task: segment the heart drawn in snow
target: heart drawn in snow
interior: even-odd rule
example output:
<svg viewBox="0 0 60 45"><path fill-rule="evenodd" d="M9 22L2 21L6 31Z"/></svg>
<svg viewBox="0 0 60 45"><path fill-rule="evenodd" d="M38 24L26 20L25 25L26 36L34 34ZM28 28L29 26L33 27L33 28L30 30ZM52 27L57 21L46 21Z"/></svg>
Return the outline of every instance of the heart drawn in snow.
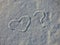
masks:
<svg viewBox="0 0 60 45"><path fill-rule="evenodd" d="M21 16L18 20L14 20L16 19L10 21L8 24L8 28L12 30L17 30L22 32L26 32L29 27L31 23L31 17L30 17L26 15L27 16Z"/></svg>

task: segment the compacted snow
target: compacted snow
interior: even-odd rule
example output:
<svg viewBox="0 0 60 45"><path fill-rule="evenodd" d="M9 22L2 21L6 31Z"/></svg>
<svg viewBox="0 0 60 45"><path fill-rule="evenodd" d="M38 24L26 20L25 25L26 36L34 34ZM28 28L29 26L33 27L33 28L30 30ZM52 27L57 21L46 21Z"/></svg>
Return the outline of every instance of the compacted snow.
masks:
<svg viewBox="0 0 60 45"><path fill-rule="evenodd" d="M60 0L0 0L0 45L60 45L60 34L59 36L60 32Z"/></svg>

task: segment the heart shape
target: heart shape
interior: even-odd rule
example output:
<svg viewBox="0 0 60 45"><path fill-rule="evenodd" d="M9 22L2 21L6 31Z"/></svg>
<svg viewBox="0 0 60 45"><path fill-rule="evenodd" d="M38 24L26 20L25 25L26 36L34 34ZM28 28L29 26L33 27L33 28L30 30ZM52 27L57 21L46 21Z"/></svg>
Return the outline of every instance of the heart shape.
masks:
<svg viewBox="0 0 60 45"><path fill-rule="evenodd" d="M14 19L14 20L12 20L9 22L8 26L11 30L16 30L16 29L19 29L18 31L21 31L21 32L26 32L31 23L31 17L28 16L26 15L26 16L22 16L17 20ZM23 28L24 25L24 28ZM24 18L26 18L24 19ZM27 20L27 21L26 21ZM25 21L25 22L24 21ZM25 24L26 23L26 24ZM21 28L21 29L20 29Z"/></svg>

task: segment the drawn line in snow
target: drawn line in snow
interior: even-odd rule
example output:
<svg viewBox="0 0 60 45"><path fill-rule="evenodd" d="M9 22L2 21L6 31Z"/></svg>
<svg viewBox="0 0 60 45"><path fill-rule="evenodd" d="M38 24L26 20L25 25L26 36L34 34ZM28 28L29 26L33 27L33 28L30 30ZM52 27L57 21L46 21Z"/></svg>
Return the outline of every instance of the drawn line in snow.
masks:
<svg viewBox="0 0 60 45"><path fill-rule="evenodd" d="M38 10L34 12L33 16L35 16L39 13L41 13L43 12Z"/></svg>
<svg viewBox="0 0 60 45"><path fill-rule="evenodd" d="M12 20L8 23L8 28L12 30L15 30L18 25L19 24L17 20L14 19Z"/></svg>
<svg viewBox="0 0 60 45"><path fill-rule="evenodd" d="M22 21L24 17L28 19L27 23L24 30L18 30L21 32L26 32L28 29L31 23L31 16L30 18L27 14L26 16L23 16L18 19L18 22L21 22Z"/></svg>
<svg viewBox="0 0 60 45"><path fill-rule="evenodd" d="M33 16L37 16L37 14L42 13L42 17L44 17L43 12L43 11L38 10L34 12ZM40 21L41 23L41 18L39 19Z"/></svg>
<svg viewBox="0 0 60 45"><path fill-rule="evenodd" d="M43 23L44 18L46 21L49 20L49 15L50 17L49 12L43 12L43 17L41 19L41 23Z"/></svg>

